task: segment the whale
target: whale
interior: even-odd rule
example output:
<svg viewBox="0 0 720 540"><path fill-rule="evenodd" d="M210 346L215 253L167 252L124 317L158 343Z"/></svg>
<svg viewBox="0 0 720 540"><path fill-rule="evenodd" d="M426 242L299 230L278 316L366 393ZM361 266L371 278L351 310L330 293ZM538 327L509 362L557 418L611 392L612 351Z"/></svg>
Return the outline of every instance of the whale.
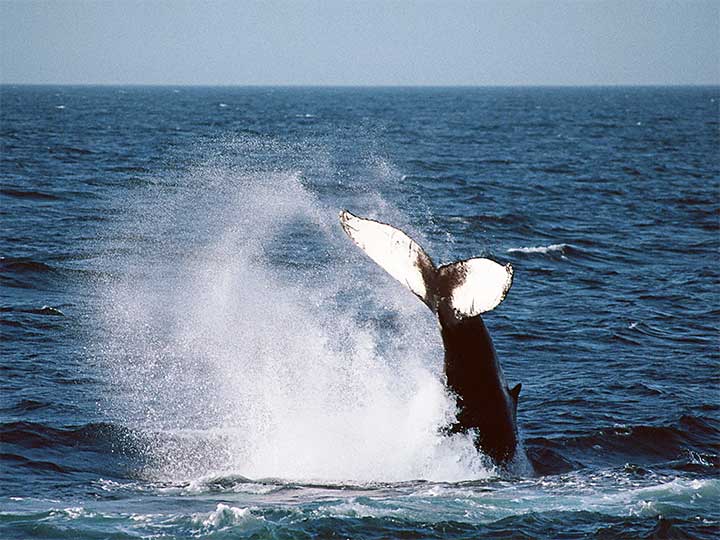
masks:
<svg viewBox="0 0 720 540"><path fill-rule="evenodd" d="M494 464L504 467L510 464L518 453L517 409L521 384L509 387L482 315L494 309L503 302L513 283L513 267L509 264L504 265L486 258L474 258L436 266L421 246L402 231L388 224L354 215L345 209L340 214L340 223L345 233L366 255L420 299L437 317L444 350L444 377L446 386L456 403L456 419L442 430L449 434L462 433L470 435L477 450L490 458Z"/></svg>

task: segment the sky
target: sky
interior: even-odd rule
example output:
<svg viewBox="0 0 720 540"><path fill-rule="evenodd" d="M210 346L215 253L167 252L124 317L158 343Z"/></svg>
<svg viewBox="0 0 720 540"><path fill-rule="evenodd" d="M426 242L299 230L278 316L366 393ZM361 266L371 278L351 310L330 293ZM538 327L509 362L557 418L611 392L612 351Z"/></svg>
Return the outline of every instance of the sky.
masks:
<svg viewBox="0 0 720 540"><path fill-rule="evenodd" d="M29 84L306 85L472 85L655 85L720 84L720 0L626 1L420 0L268 0L264 1L182 0L0 0L0 83Z"/></svg>

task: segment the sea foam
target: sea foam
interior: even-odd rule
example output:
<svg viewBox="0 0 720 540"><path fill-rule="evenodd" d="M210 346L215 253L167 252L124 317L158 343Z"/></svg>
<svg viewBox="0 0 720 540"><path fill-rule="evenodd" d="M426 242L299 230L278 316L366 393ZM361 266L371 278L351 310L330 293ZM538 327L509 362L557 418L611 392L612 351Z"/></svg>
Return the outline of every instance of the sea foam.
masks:
<svg viewBox="0 0 720 540"><path fill-rule="evenodd" d="M553 244L546 246L525 247L515 248L511 248L507 249L507 253L539 254L547 254L551 253L556 252L564 253L571 245L564 243L558 244Z"/></svg>

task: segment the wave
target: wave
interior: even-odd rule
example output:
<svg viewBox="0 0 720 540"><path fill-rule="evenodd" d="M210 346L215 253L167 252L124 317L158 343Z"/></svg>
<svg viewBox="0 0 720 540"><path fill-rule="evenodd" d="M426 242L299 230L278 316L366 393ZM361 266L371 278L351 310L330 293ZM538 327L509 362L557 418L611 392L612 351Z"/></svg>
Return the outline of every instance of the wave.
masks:
<svg viewBox="0 0 720 540"><path fill-rule="evenodd" d="M0 408L2 411L16 414L21 413L25 413L41 409L45 409L51 407L51 404L43 401L39 401L34 399L22 399L14 405Z"/></svg>
<svg viewBox="0 0 720 540"><path fill-rule="evenodd" d="M264 517L255 517L249 508L239 508L220 503L215 510L206 515L199 515L193 516L193 521L202 526L204 534L219 529L223 529L231 526L235 529L240 525L244 527L257 521L264 522Z"/></svg>
<svg viewBox="0 0 720 540"><path fill-rule="evenodd" d="M49 153L61 153L71 155L89 155L95 153L89 149L64 146L59 145L49 148Z"/></svg>
<svg viewBox="0 0 720 540"><path fill-rule="evenodd" d="M165 497L161 506L147 508L134 505L130 514L121 501L114 511L109 504L64 505L57 500L49 510L38 511L38 502L17 497L3 513L0 525L17 537L28 536L40 522L48 530L62 530L66 537L79 538L105 536L121 527L125 534L140 537L173 536L253 538L262 537L302 538L315 537L382 538L461 538L504 537L521 538L598 537L609 539L664 538L715 538L717 514L713 504L720 492L720 480L692 480L660 477L645 481L628 483L629 477L614 473L608 476L571 474L538 483L526 482L519 486L508 483L469 482L460 484L412 483L374 488L362 488L345 492L308 489L288 496L241 497L242 505L237 505L237 496L228 495L218 498L205 495L200 499L203 510L188 510L190 498L174 506L171 498ZM143 503L153 504L145 493ZM262 503L249 505L248 500Z"/></svg>
<svg viewBox="0 0 720 540"><path fill-rule="evenodd" d="M38 309L33 309L23 310L28 313L40 315L61 316L66 316L60 309L56 308L46 305L45 305Z"/></svg>
<svg viewBox="0 0 720 540"><path fill-rule="evenodd" d="M0 284L4 286L26 289L31 289L46 286L59 275L59 270L45 263L26 258L17 258L0 256Z"/></svg>
<svg viewBox="0 0 720 540"><path fill-rule="evenodd" d="M0 272L11 272L19 274L28 273L51 273L57 270L56 269L44 263L27 258L16 258L0 256Z"/></svg>
<svg viewBox="0 0 720 540"><path fill-rule="evenodd" d="M502 214L480 214L466 217L467 220L473 222L488 223L504 225L521 225L527 226L529 221L526 215L519 213L504 213Z"/></svg>
<svg viewBox="0 0 720 540"><path fill-rule="evenodd" d="M530 170L534 172L541 172L551 174L576 174L576 169L571 166L567 164L558 164L556 165L540 166L530 167Z"/></svg>
<svg viewBox="0 0 720 540"><path fill-rule="evenodd" d="M52 427L41 422L20 422L0 423L0 438L4 445L12 445L19 448L38 449L56 449L66 447L90 449L103 452L114 450L135 453L139 446L148 440L140 434L124 427L108 423L92 423L76 426ZM25 400L16 406L26 410L31 410L47 405L33 400Z"/></svg>
<svg viewBox="0 0 720 540"><path fill-rule="evenodd" d="M3 511L0 517L0 530L12 531L12 537L24 538L37 536L40 530L43 537L83 539L108 538L145 538L162 536L203 538L207 537L234 538L277 537L273 532L281 532L284 538L307 538L305 533L298 535L298 531L276 524L271 527L259 510L234 506L218 502L214 509L205 512L181 513L137 513L101 511L83 506L54 507L44 511L17 511L11 512ZM18 504L23 500L16 497Z"/></svg>
<svg viewBox="0 0 720 540"><path fill-rule="evenodd" d="M0 435L7 452L1 459L34 467L33 463L24 463L26 450L43 449L64 452L66 448L100 453L140 461L143 473L149 480L167 478L167 460L171 455L176 479L180 463L192 463L201 458L209 472L197 476L197 463L179 475L195 479L172 484L170 490L188 494L222 492L265 494L311 486L336 489L378 488L383 486L372 481L355 484L345 481L329 484L320 480L310 482L286 479L250 477L235 472L217 473L233 463L227 461L228 443L234 436L232 432L218 431L213 440L206 432L196 434L140 431L109 423L90 423L85 425L56 427L36 422L11 422L0 424ZM524 447L536 473L540 475L556 475L587 468L623 467L636 476L645 476L648 468L680 471L708 476L720 476L720 422L710 417L685 415L674 424L667 426L617 426L600 429L586 435L550 438L539 437L524 439ZM28 412L50 406L44 402L25 400L13 408L20 412ZM149 447L162 451L160 456L146 454ZM236 464L240 471L244 466Z"/></svg>
<svg viewBox="0 0 720 540"><path fill-rule="evenodd" d="M62 466L52 461L34 460L20 455L9 453L0 453L0 463L5 463L6 466L15 467L22 467L31 469L37 471L46 471L54 473L67 474L74 472L70 468Z"/></svg>
<svg viewBox="0 0 720 540"><path fill-rule="evenodd" d="M587 435L568 437L548 438L540 437L525 439L525 445L529 458L538 474L557 474L592 465L597 466L620 465L628 462L635 463L653 464L678 470L701 469L706 473L720 474L720 422L712 418L686 415L681 417L676 424L668 426L620 426L604 428Z"/></svg>
<svg viewBox="0 0 720 540"><path fill-rule="evenodd" d="M65 316L65 314L58 308L46 305L44 305L40 308L28 308L6 307L0 306L0 313L22 313L38 315L61 316Z"/></svg>
<svg viewBox="0 0 720 540"><path fill-rule="evenodd" d="M76 282L84 281L86 283L91 280L101 278L106 275L98 271L66 266L60 266L54 262L52 265L45 262L26 257L12 257L0 256L0 284L6 286L27 289L37 289L54 290L59 283ZM38 308L13 308L23 312L45 315L63 315L60 308L45 304ZM70 257L55 256L55 261L59 262L71 260Z"/></svg>
<svg viewBox="0 0 720 540"><path fill-rule="evenodd" d="M11 197L23 199L41 200L50 201L61 200L61 197L51 194L43 192L35 191L28 191L13 189L9 189L5 188L0 190L0 194Z"/></svg>
<svg viewBox="0 0 720 540"><path fill-rule="evenodd" d="M135 173L148 174L152 172L151 170L145 167L141 166L113 166L106 169L111 172L126 173Z"/></svg>
<svg viewBox="0 0 720 540"><path fill-rule="evenodd" d="M47 474L66 474L72 476L71 482L85 482L98 477L118 479L133 478L141 474L146 464L146 449L153 444L152 438L124 427L105 423L90 423L85 425L56 427L39 422L7 422L0 425L0 439L2 446L0 457L0 470L18 471L4 477L6 481L17 486L22 484L23 476L22 469L43 472ZM49 404L27 402L18 404L11 409L3 409L3 413L9 416L21 415L47 417L56 417L68 414L68 405L63 403Z"/></svg>
<svg viewBox="0 0 720 540"><path fill-rule="evenodd" d="M511 248L507 249L507 253L520 254L541 254L545 255L554 253L558 253L564 256L572 250L576 249L572 245L564 243L554 244L546 246Z"/></svg>

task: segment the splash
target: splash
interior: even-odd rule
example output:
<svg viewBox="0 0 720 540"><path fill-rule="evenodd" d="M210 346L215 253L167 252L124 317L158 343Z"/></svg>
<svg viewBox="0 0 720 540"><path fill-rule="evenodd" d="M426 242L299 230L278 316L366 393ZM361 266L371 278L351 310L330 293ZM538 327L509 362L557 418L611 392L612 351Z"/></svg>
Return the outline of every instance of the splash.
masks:
<svg viewBox="0 0 720 540"><path fill-rule="evenodd" d="M223 158L213 157L191 171L138 197L111 243L117 254L105 263L114 267L115 278L100 285L101 357L113 389L105 409L120 422L146 435L149 466L146 475L164 479L185 479L209 474L326 481L462 480L488 475L468 436L443 437L439 430L454 416L453 401L446 393L441 378L442 351L435 323L427 310L400 286L368 263L343 235L336 221L340 205L374 206L393 219L400 213L371 190L346 192L299 172L293 152L270 143L262 145L235 142ZM260 150L283 158L269 168L247 158ZM317 192L331 193L322 201Z"/></svg>

